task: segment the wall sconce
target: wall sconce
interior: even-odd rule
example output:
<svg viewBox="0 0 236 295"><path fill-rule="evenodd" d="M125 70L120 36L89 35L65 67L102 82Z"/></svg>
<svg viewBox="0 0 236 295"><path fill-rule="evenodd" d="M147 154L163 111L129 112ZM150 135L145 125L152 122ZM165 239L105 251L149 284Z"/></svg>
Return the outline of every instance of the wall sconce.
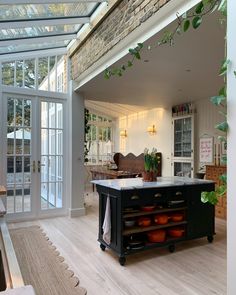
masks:
<svg viewBox="0 0 236 295"><path fill-rule="evenodd" d="M121 132L120 130L120 136L125 138L126 136L127 138L127 131L126 130L122 130Z"/></svg>
<svg viewBox="0 0 236 295"><path fill-rule="evenodd" d="M152 135L156 134L156 129L155 125L151 125L153 126L148 126L147 131L150 135Z"/></svg>

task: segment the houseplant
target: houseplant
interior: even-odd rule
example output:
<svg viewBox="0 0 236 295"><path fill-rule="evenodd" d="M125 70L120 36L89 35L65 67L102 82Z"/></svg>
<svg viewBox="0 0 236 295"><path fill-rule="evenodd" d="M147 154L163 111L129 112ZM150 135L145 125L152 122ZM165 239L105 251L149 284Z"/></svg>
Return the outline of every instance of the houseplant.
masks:
<svg viewBox="0 0 236 295"><path fill-rule="evenodd" d="M142 177L143 175L143 181L148 182L152 181L156 181L157 174L158 170L158 166L160 159L160 158L157 154L157 149L155 148L151 149L153 150L149 152L149 149L145 148L144 153L144 171Z"/></svg>

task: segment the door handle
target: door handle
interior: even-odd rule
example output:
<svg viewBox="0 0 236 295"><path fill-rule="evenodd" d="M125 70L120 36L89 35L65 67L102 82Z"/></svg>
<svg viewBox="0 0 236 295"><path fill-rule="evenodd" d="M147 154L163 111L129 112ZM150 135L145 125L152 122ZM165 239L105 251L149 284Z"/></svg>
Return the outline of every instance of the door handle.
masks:
<svg viewBox="0 0 236 295"><path fill-rule="evenodd" d="M38 171L40 174L41 170L41 166L45 166L45 164L41 164L41 161L38 161Z"/></svg>

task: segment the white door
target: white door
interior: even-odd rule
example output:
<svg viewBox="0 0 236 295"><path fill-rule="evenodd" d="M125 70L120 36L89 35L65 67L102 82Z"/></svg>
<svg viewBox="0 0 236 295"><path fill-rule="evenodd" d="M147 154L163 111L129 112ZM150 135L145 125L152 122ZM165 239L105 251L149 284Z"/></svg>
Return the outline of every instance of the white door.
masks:
<svg viewBox="0 0 236 295"><path fill-rule="evenodd" d="M45 99L7 95L5 97L6 111L5 119L6 125L5 131L6 147L6 172L7 195L6 202L8 218L13 219L39 217L43 215L49 215L56 214L64 209L64 205L63 193L64 189L63 182L64 177L63 170L63 103L53 100L49 101Z"/></svg>

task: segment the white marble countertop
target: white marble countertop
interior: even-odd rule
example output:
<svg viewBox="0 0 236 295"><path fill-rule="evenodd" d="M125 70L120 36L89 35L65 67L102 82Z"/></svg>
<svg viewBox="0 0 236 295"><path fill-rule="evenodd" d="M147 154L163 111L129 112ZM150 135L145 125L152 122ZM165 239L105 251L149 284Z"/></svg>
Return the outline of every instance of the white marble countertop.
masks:
<svg viewBox="0 0 236 295"><path fill-rule="evenodd" d="M210 183L214 183L213 181L193 178L184 177L180 177L174 176L176 177L158 177L156 182L143 182L142 178L127 178L121 179L99 180L95 180L91 181L92 183L106 187L118 190L140 189L151 188L171 187L172 186L194 185Z"/></svg>
<svg viewBox="0 0 236 295"><path fill-rule="evenodd" d="M0 294L5 295L36 295L32 286L28 285L29 286L24 286L19 288L13 289L9 289L5 291L1 292L0 293Z"/></svg>

